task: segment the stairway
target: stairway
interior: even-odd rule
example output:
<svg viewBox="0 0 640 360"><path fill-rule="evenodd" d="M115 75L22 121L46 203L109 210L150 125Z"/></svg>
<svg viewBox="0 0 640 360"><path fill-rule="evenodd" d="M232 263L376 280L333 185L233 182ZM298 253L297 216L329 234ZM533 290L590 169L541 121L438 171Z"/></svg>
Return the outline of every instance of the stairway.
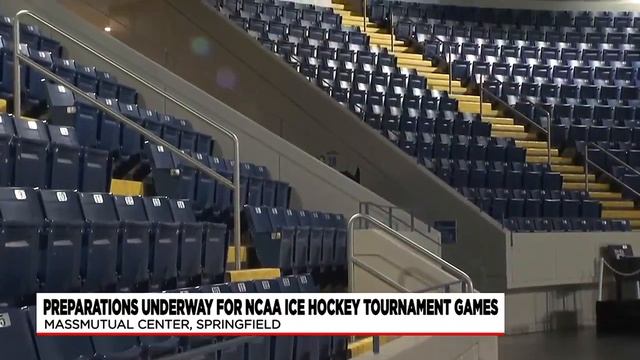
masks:
<svg viewBox="0 0 640 360"><path fill-rule="evenodd" d="M407 45L402 41L395 39L388 29L367 21L366 32L370 39L370 46L384 48L391 54L396 55L398 68L415 68L419 74L427 78L427 88L437 90L448 91L449 75L433 65L430 60L424 60L420 51ZM504 114L501 110L495 108L491 102L482 102L483 121L492 124L492 137L514 138L517 146L526 149L526 161L533 163L547 163L547 142L539 140L539 136L534 129L527 130L524 125L516 123L514 118ZM593 198L601 201L602 207L601 217L605 219L629 219L633 229L640 229L640 210L632 200L625 200L620 192L612 189L611 184L605 180L595 178L595 174L589 174L589 195ZM578 164L574 158L565 154L560 154L558 149L551 148L551 169L562 174L564 190L585 190L585 178L583 165ZM480 113L480 97L477 89L465 88L460 82L454 79L450 96L458 100L458 108L460 112L475 113ZM364 32L364 20L361 8L353 8L347 0L334 0L332 5L334 12L341 15L343 25L358 26ZM392 37L394 42L392 52L391 45Z"/></svg>

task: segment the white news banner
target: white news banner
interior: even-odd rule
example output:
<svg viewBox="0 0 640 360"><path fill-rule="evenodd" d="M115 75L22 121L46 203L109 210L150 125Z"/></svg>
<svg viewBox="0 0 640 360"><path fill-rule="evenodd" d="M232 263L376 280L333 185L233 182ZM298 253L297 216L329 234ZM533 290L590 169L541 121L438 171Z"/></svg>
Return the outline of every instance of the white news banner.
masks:
<svg viewBox="0 0 640 360"><path fill-rule="evenodd" d="M478 293L471 294L365 293L222 293L212 294L176 293L141 293L133 294L111 293L39 293L37 297L37 335L126 335L189 336L286 335L408 335L495 336L504 334L505 311L504 294Z"/></svg>

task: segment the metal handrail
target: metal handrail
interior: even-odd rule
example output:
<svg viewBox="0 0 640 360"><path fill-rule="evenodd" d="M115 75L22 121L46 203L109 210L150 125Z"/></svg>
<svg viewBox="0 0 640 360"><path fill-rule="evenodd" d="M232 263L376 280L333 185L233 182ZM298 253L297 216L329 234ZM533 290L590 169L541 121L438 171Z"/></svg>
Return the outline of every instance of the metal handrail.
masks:
<svg viewBox="0 0 640 360"><path fill-rule="evenodd" d="M394 280L385 275L371 266L357 259L353 259L353 263L358 266L362 268L375 277L398 291L407 293L411 292L410 290L394 281Z"/></svg>
<svg viewBox="0 0 640 360"><path fill-rule="evenodd" d="M592 145L602 151L608 156L618 162L622 164L632 170L636 175L640 175L640 172L629 165L599 145L592 143L585 143L585 149L584 156L585 162L584 166L585 170L585 190L588 194L589 190L589 177L588 179L589 166L594 168L619 185L632 192L637 199L640 199L640 193L622 181L612 174L607 171L591 160L589 159L588 150L589 146Z"/></svg>
<svg viewBox="0 0 640 360"><path fill-rule="evenodd" d="M415 227L414 222L414 216L412 212L408 212L411 217L411 223L408 223L400 217L393 215L392 211L395 207L395 209L405 210L401 208L393 206L385 206L381 205L371 202L360 202L360 212L364 207L365 214L370 216L369 210L369 206L372 206L382 211L388 208L389 222L390 228L394 220L410 228L411 232L416 232L429 240L435 244L439 247L441 247L441 243L428 234Z"/></svg>
<svg viewBox="0 0 640 360"><path fill-rule="evenodd" d="M391 32L390 38L391 52L394 52L394 45L395 39L394 30L393 15L393 11L390 6L390 34Z"/></svg>
<svg viewBox="0 0 640 360"><path fill-rule="evenodd" d="M13 27L14 53L14 115L15 119L21 119L21 100L20 61L40 71L49 79L65 86L81 97L110 115L117 120L131 127L141 134L168 149L190 164L227 187L233 190L234 223L235 269L240 271L241 267L240 246L241 248L240 225L240 169L239 140L236 134L225 127L214 122L207 117L166 91L151 83L137 74L127 69L89 46L69 33L29 10L21 10L15 15ZM146 86L158 94L171 101L181 108L213 127L231 139L234 145L234 161L233 180L230 181L157 136L143 127L109 108L87 95L81 90L49 70L36 63L26 56L22 55L19 50L20 42L20 20L24 17L29 17L59 34L90 53Z"/></svg>
<svg viewBox="0 0 640 360"><path fill-rule="evenodd" d="M552 121L552 117L550 112L546 109L538 104L531 101L527 99L525 99L528 103L532 104L534 108L539 110L543 112L547 115L547 129L546 133L547 137L547 152L548 164L551 165L551 137Z"/></svg>
<svg viewBox="0 0 640 360"><path fill-rule="evenodd" d="M528 123L536 128L544 134L547 135L547 161L548 165L551 165L551 115L545 108L539 107L540 110L546 112L548 115L548 127L549 128L545 129L539 124L524 114L517 110L508 103L484 87L482 83L480 87L480 94L488 94L490 98L504 106L511 111L527 121ZM525 99L527 102L531 103L534 107L538 107L538 105L529 101Z"/></svg>
<svg viewBox="0 0 640 360"><path fill-rule="evenodd" d="M349 219L347 227L348 273L349 292L354 292L355 286L354 282L355 266L357 260L354 253L354 239L355 223L357 219L362 219L375 225L382 230L391 235L396 239L441 266L448 273L463 283L463 292L474 292L472 279L464 272L432 252L416 243L412 240L396 231L370 215L360 213L356 213Z"/></svg>
<svg viewBox="0 0 640 360"><path fill-rule="evenodd" d="M448 96L452 96L452 82L453 74L452 59L451 46L451 42L445 42L437 37L438 36L433 35L431 38L436 41L442 44L443 49L443 53L445 49L445 45L449 44L447 48L447 52L448 56L445 60L448 64L449 69L448 90Z"/></svg>
<svg viewBox="0 0 640 360"><path fill-rule="evenodd" d="M513 107L508 103L498 96L494 94L490 91L484 87L480 87L482 93L489 96L492 100L497 102L507 108L506 109L515 114L519 117L527 121L529 125L534 127L538 130L546 134L547 130L545 129L533 120Z"/></svg>

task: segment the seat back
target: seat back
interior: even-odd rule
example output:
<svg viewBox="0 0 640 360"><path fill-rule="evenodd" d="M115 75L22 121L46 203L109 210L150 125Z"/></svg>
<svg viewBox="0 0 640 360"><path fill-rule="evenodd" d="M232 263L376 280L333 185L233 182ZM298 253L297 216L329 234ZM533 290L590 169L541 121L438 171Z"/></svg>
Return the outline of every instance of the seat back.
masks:
<svg viewBox="0 0 640 360"><path fill-rule="evenodd" d="M169 200L167 197L159 196L154 197L145 197L141 200L143 200L144 206L148 220L152 222L172 222L174 221L171 208L169 204Z"/></svg>
<svg viewBox="0 0 640 360"><path fill-rule="evenodd" d="M82 336L60 336L56 337L42 336L35 336L34 338L36 347L39 355L39 360L56 360L79 359L87 359L91 357L94 352L90 337ZM26 310L30 327L33 332L36 328L36 309L33 305Z"/></svg>
<svg viewBox="0 0 640 360"><path fill-rule="evenodd" d="M4 324L0 328L0 344L4 346L3 354L3 358L11 359L32 360L37 360L38 358L35 347L32 340L32 335L24 312L16 308L0 308L0 324Z"/></svg>
<svg viewBox="0 0 640 360"><path fill-rule="evenodd" d="M142 197L138 196L114 196L113 198L117 215L120 220L145 222L148 221Z"/></svg>

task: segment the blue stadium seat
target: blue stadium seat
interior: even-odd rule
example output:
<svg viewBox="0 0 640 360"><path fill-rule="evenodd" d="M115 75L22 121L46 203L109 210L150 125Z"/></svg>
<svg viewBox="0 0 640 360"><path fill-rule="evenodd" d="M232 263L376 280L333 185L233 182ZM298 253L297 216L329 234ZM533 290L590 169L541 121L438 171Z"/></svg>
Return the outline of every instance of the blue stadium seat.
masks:
<svg viewBox="0 0 640 360"><path fill-rule="evenodd" d="M177 122L175 118L171 115L167 114L158 114L158 118L160 123L162 127L162 138L173 145L178 147L180 142L180 135Z"/></svg>
<svg viewBox="0 0 640 360"><path fill-rule="evenodd" d="M231 207L232 201L232 191L227 187L223 185L216 183L215 193L214 208L218 210L224 210ZM227 179L232 180L233 173L233 169L228 167L227 162L223 159L216 157L211 157L210 162L212 169L213 169L220 174L226 177Z"/></svg>
<svg viewBox="0 0 640 360"><path fill-rule="evenodd" d="M113 196L117 218L120 222L120 236L118 248L118 289L121 291L133 291L138 288L145 287L149 280L149 273L148 269L150 249L152 242L149 231L150 225L147 218L142 198L137 196Z"/></svg>
<svg viewBox="0 0 640 360"><path fill-rule="evenodd" d="M314 223L311 212L308 212L304 210L297 210L296 215L298 219L298 225L309 229L309 236L308 253L307 266L311 269L316 269L320 267L322 255L322 248L324 231L322 227L320 227L318 223Z"/></svg>
<svg viewBox="0 0 640 360"><path fill-rule="evenodd" d="M42 290L53 292L68 292L80 290L82 284L81 269L83 262L83 252L84 220L76 192L56 190L40 190L40 197L46 220L42 238L44 240L42 249L45 261L41 262L39 275Z"/></svg>
<svg viewBox="0 0 640 360"><path fill-rule="evenodd" d="M209 278L217 279L223 274L225 269L226 241L226 227L217 224L197 223L189 201L169 199L169 202L173 217L175 222L179 223L181 227L178 246L178 285L194 283L198 282L202 275L205 268Z"/></svg>
<svg viewBox="0 0 640 360"><path fill-rule="evenodd" d="M295 337L284 336L270 337L271 347L269 354L269 358L273 360L287 360L292 359L294 348L293 349ZM280 293L281 289L277 280L254 280L254 286L257 293Z"/></svg>
<svg viewBox="0 0 640 360"><path fill-rule="evenodd" d="M68 359L83 360L87 360L93 358L94 351L93 346L91 341L91 337L83 336L59 336L55 337L45 336L33 336L39 359L42 360L64 360ZM36 309L33 305L26 309L29 325L32 332L36 327Z"/></svg>
<svg viewBox="0 0 640 360"><path fill-rule="evenodd" d="M171 197L174 198L194 200L196 193L197 170L186 163L186 161L176 155L171 153L175 166L179 171L177 175L178 181L177 185Z"/></svg>
<svg viewBox="0 0 640 360"><path fill-rule="evenodd" d="M82 151L77 141L75 129L70 127L52 125L48 125L48 132L51 140L50 147L50 162L51 170L49 176L49 188L56 189L80 189L80 180Z"/></svg>
<svg viewBox="0 0 640 360"><path fill-rule="evenodd" d="M15 130L12 116L5 114L0 114L0 186L10 186L13 182L14 165L13 144L15 136Z"/></svg>
<svg viewBox="0 0 640 360"><path fill-rule="evenodd" d="M5 325L0 328L0 343L6 348L3 352L3 357L10 359L39 360L32 338L32 332L29 326L26 315L23 310L11 307L6 308L0 308L0 318Z"/></svg>
<svg viewBox="0 0 640 360"><path fill-rule="evenodd" d="M46 99L46 85L47 81L42 74L43 73L26 66L27 86L28 100L33 101L35 104ZM31 48L28 52L30 59L42 66L51 70L53 70L53 63L52 54L47 51L39 51Z"/></svg>
<svg viewBox="0 0 640 360"><path fill-rule="evenodd" d="M121 137L122 153L126 155L134 155L140 153L142 149L142 136L132 128L122 124L121 131ZM121 99L118 103L119 107L119 112L126 117L140 125L144 124L137 105L132 103L124 103Z"/></svg>
<svg viewBox="0 0 640 360"><path fill-rule="evenodd" d="M256 250L256 254L262 266L280 268L283 272L287 272L291 270L293 261L293 252L295 232L295 227L285 223L284 210L277 208L245 206L244 210L246 218L248 222L248 230L252 243Z"/></svg>
<svg viewBox="0 0 640 360"><path fill-rule="evenodd" d="M100 111L98 130L98 147L104 150L111 152L119 151L121 146L120 142L121 126L120 122L105 112ZM101 97L97 99L102 103L117 113L119 113L118 101L114 98L103 98Z"/></svg>
<svg viewBox="0 0 640 360"><path fill-rule="evenodd" d="M16 131L15 146L14 185L45 188L48 184L47 163L47 149L49 145L49 138L46 127L42 122L35 120L22 121L14 122Z"/></svg>
<svg viewBox="0 0 640 360"><path fill-rule="evenodd" d="M194 131L190 122L186 120L182 119L176 119L176 123L178 126L180 131L179 136L179 148L185 151L192 152L196 151L197 147L197 133Z"/></svg>
<svg viewBox="0 0 640 360"><path fill-rule="evenodd" d="M39 236L44 219L36 191L28 188L0 188L0 213L2 220L0 224L1 228L0 235L0 281L0 303L12 302L17 301L24 297L35 293L38 287L37 274L39 266L40 254Z"/></svg>
<svg viewBox="0 0 640 360"><path fill-rule="evenodd" d="M217 185L216 181L209 176L198 170L196 177L196 182L195 195L193 205L194 211L201 212L207 209L211 209L214 205L216 186ZM211 168L211 158L208 154L198 153L194 153L193 156L201 163L207 167Z"/></svg>
<svg viewBox="0 0 640 360"><path fill-rule="evenodd" d="M170 204L168 198L156 196L158 197L144 197L143 201L146 212L147 218L151 225L150 229L152 241L150 245L150 256L149 260L150 282L151 289L161 289L176 281L177 277L178 251L178 245L180 233L180 225L174 221Z"/></svg>
<svg viewBox="0 0 640 360"><path fill-rule="evenodd" d="M139 108L139 112L143 120L143 124L145 128L153 132L158 136L162 137L162 125L159 119L159 115L154 110L148 109Z"/></svg>
<svg viewBox="0 0 640 360"><path fill-rule="evenodd" d="M308 226L304 226L299 224L298 218L293 209L284 209L284 221L287 226L295 229L295 235L293 245L293 268L294 272L303 272L307 271L308 264L309 244L309 240L310 230Z"/></svg>
<svg viewBox="0 0 640 360"><path fill-rule="evenodd" d="M119 236L119 222L111 195L102 193L80 193L79 198L86 226L83 250L83 260L81 273L84 279L83 290L88 291L107 290L115 288L117 281L117 267Z"/></svg>
<svg viewBox="0 0 640 360"><path fill-rule="evenodd" d="M107 72L96 70L95 72L96 78L98 81L97 92L97 96L102 97L100 98L117 99L118 97L118 88L117 81L114 76Z"/></svg>
<svg viewBox="0 0 640 360"><path fill-rule="evenodd" d="M86 66L76 63L76 76L75 85L86 93L90 93L97 94L98 86L98 81L95 67L91 66Z"/></svg>

